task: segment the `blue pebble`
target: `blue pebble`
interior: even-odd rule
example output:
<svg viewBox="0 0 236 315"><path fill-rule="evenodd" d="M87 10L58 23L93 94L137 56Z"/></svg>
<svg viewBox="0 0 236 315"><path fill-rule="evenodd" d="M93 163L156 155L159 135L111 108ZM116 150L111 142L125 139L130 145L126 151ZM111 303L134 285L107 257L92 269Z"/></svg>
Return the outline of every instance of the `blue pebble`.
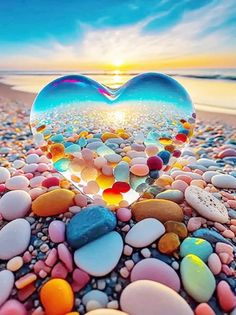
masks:
<svg viewBox="0 0 236 315"><path fill-rule="evenodd" d="M183 257L187 256L189 254L193 254L197 256L206 262L207 261L209 256L212 254L213 250L213 249L210 243L204 239L192 237L188 237L184 239L185 240L181 243L180 250L180 256Z"/></svg>
<svg viewBox="0 0 236 315"><path fill-rule="evenodd" d="M155 179L159 178L159 172L156 170L152 170L149 172L149 176L153 179Z"/></svg>
<svg viewBox="0 0 236 315"><path fill-rule="evenodd" d="M163 164L166 165L167 165L170 159L170 157L171 155L169 151L164 150L160 152L159 151L158 156L163 160Z"/></svg>
<svg viewBox="0 0 236 315"><path fill-rule="evenodd" d="M57 134L55 135L54 135L49 139L53 142L58 143L62 143L64 140L64 138L62 134Z"/></svg>
<svg viewBox="0 0 236 315"><path fill-rule="evenodd" d="M116 220L116 216L107 208L100 206L90 206L83 209L71 219L67 227L66 231L67 241L70 246L77 249L90 242L104 235L113 230L116 226L117 221Z"/></svg>

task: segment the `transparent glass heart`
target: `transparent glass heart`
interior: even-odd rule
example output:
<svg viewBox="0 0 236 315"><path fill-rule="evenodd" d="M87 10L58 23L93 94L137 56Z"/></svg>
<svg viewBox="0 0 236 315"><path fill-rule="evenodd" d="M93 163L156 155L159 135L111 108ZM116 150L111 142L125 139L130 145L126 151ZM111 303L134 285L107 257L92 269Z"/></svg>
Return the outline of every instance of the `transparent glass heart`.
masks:
<svg viewBox="0 0 236 315"><path fill-rule="evenodd" d="M176 80L163 74L157 73L145 73L135 77L117 90L110 89L85 76L79 75L71 75L58 78L43 88L36 98L32 107L30 123L36 143L53 163L54 167L84 193L90 196L99 195L109 204L129 204L136 200L159 176L165 170L180 156L181 150L189 140L193 132L195 120L195 111L188 93Z"/></svg>

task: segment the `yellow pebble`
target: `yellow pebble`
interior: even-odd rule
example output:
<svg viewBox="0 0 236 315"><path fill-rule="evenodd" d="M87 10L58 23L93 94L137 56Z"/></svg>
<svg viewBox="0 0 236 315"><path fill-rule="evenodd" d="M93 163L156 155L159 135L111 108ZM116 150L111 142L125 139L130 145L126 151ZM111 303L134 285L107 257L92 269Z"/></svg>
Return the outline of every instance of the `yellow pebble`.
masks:
<svg viewBox="0 0 236 315"><path fill-rule="evenodd" d="M46 313L46 315L64 315L68 313L71 314L70 311L72 310L74 302L74 295L71 287L68 282L62 279L52 279L45 283L42 288L40 292L40 299L42 304L45 309ZM77 314L76 311L75 314Z"/></svg>
<svg viewBox="0 0 236 315"><path fill-rule="evenodd" d="M117 134L108 132L105 132L101 137L102 141L104 142L109 139L112 138L119 138L119 136Z"/></svg>

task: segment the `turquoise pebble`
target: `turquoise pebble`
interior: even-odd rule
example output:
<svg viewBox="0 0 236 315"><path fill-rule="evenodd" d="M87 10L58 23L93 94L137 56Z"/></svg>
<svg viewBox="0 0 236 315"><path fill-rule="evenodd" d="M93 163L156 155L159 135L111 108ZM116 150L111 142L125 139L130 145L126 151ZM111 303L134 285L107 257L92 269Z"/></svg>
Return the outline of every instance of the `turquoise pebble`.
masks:
<svg viewBox="0 0 236 315"><path fill-rule="evenodd" d="M54 167L57 171L62 172L67 171L69 167L70 161L70 160L66 158L63 158L59 160L54 163L53 164Z"/></svg>
<svg viewBox="0 0 236 315"><path fill-rule="evenodd" d="M65 152L68 153L74 153L79 152L81 151L81 147L77 144L73 144L69 146L67 148L66 146Z"/></svg>
<svg viewBox="0 0 236 315"><path fill-rule="evenodd" d="M53 142L58 143L62 143L64 140L64 138L62 134L57 134L55 135L54 135L49 139Z"/></svg>
<svg viewBox="0 0 236 315"><path fill-rule="evenodd" d="M207 261L208 258L213 251L211 244L207 241L200 238L188 237L181 243L180 250L180 256L183 257L187 256L189 254L193 254L197 256L203 260L203 261Z"/></svg>
<svg viewBox="0 0 236 315"><path fill-rule="evenodd" d="M70 246L77 249L86 244L107 233L113 230L116 226L116 216L107 208L100 206L90 206L83 209L71 219L67 227L66 233L67 237L67 241Z"/></svg>
<svg viewBox="0 0 236 315"><path fill-rule="evenodd" d="M129 176L129 164L126 162L125 161L121 161L119 164L118 163L114 169L114 176L117 181L127 182L126 181L128 180Z"/></svg>
<svg viewBox="0 0 236 315"><path fill-rule="evenodd" d="M182 283L184 288L189 295L196 301L200 303L204 302L208 302L212 296L215 290L216 284L215 279L212 273L205 263L201 259L195 255L190 254L184 257L180 265L180 271Z"/></svg>

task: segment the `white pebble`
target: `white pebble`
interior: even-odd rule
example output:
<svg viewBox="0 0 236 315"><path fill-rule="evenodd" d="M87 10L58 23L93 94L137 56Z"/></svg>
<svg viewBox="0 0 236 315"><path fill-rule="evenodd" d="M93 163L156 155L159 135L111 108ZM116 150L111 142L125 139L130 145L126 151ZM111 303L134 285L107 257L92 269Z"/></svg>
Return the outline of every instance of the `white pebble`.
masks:
<svg viewBox="0 0 236 315"><path fill-rule="evenodd" d="M3 167L0 167L0 184L5 183L10 177L10 173L8 169Z"/></svg>
<svg viewBox="0 0 236 315"><path fill-rule="evenodd" d="M7 180L5 184L7 189L11 190L15 190L22 189L22 190L26 189L29 185L29 179L22 175L17 175L19 176L15 176Z"/></svg>

